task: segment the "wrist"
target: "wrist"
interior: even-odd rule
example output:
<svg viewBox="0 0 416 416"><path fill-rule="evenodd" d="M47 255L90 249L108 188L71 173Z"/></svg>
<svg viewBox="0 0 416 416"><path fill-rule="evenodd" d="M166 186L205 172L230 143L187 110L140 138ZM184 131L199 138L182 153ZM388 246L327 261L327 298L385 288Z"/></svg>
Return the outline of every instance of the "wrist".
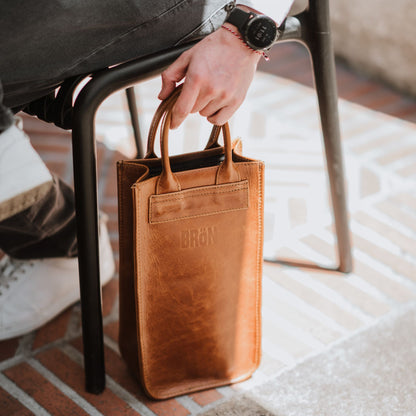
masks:
<svg viewBox="0 0 416 416"><path fill-rule="evenodd" d="M244 49L245 52L258 58L258 60L263 56L267 61L269 58L265 52L256 50L250 47L244 40L241 35L237 30L235 26L227 22L225 22L220 29L224 34L234 45L240 49Z"/></svg>
<svg viewBox="0 0 416 416"><path fill-rule="evenodd" d="M247 6L237 4L236 6L232 6L228 11L229 12L223 27L235 35L239 34L241 40L247 44L252 49L256 51L260 51L262 55L270 50L274 43L279 37L281 33L274 20L267 16L259 13L255 10Z"/></svg>

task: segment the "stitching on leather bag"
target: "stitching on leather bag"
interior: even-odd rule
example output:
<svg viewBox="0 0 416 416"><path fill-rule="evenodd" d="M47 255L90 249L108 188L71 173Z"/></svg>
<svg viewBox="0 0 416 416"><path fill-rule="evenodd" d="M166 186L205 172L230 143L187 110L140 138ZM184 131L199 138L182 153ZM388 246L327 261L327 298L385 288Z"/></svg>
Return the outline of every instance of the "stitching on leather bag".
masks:
<svg viewBox="0 0 416 416"><path fill-rule="evenodd" d="M256 351L255 368L260 359L260 315L259 311L260 307L261 280L260 273L261 275L261 262L260 255L262 244L262 226L263 222L262 209L263 205L262 190L262 180L260 166L259 164L257 168L258 182L258 235L257 242L258 240L257 251L257 274L256 278L257 282L256 289Z"/></svg>
<svg viewBox="0 0 416 416"><path fill-rule="evenodd" d="M180 220L203 217L206 216L213 215L221 213L238 211L247 209L248 207L247 205L246 207L233 209L226 209L218 211L215 211L207 213L197 215L181 217L177 217L172 219L160 221L154 221L150 220L150 223L154 224L158 224L170 222Z"/></svg>
<svg viewBox="0 0 416 416"><path fill-rule="evenodd" d="M235 185L231 185L227 184L210 187L210 189L218 189L218 191L207 191L205 192L198 189L192 189L180 191L181 192L185 192L187 193L186 197L190 196L194 193L201 195L207 195L223 193L228 193L237 192L248 188L248 181L244 180ZM151 200L153 204L161 204L177 200L183 199L183 196L177 195L170 197L160 198L160 195L151 195ZM220 190L224 185L228 185L228 187L238 188L236 189L228 189ZM159 201L154 201L155 197L159 197L158 199L163 199Z"/></svg>
<svg viewBox="0 0 416 416"><path fill-rule="evenodd" d="M250 370L240 377L232 379L225 378L221 380L214 383L203 383L199 384L197 388L203 389L207 388L223 386L227 384L231 384L239 382L244 380L250 377L252 373ZM163 390L154 389L153 391L158 395L158 399L163 399L170 398L174 396L178 396L187 393L191 393L195 392L195 388L193 386L192 388L178 389L171 389L169 394L159 394L159 392L163 392Z"/></svg>
<svg viewBox="0 0 416 416"><path fill-rule="evenodd" d="M196 218L227 212L231 212L248 209L249 205L248 191L246 194L246 205L243 207L237 208L212 211L206 213L187 216L177 217L165 220L158 221L153 219L153 205L157 203L158 204L184 199L178 196L170 198L163 201L154 201L154 198L150 197L149 212L149 222L153 224L158 224L187 219ZM248 182L246 179L244 182L233 186L238 189L230 190L221 190L217 192L198 192L196 189L195 192L190 192L189 197L191 197L193 193L198 193L198 195L208 195L226 193L230 193L248 189ZM218 185L217 189L221 187Z"/></svg>
<svg viewBox="0 0 416 416"><path fill-rule="evenodd" d="M144 353L144 346L140 334L143 329L143 314L139 312L140 304L143 304L143 292L141 283L142 281L142 269L141 265L142 241L143 231L142 233L140 229L141 221L136 219L135 220L136 223L134 228L136 233L136 241L138 242L138 246L136 252L136 269L137 279L135 279L136 291L139 302L136 308L136 322L139 322L139 326L136 329L136 336L138 340L138 346L140 346L139 352L139 363L141 363L143 383L145 388L147 381L147 366L143 357ZM134 209L137 216L140 212L140 203L139 207ZM135 193L140 194L140 188L135 188ZM135 202L137 199L135 195Z"/></svg>
<svg viewBox="0 0 416 416"><path fill-rule="evenodd" d="M176 200L180 200L185 198L192 197L192 193L194 193L198 195L198 196L202 195L206 196L207 195L214 195L230 193L238 192L242 190L247 189L247 187L240 187L240 188L229 190L219 190L215 192L190 192L188 195L184 196L180 196L180 195L173 197L164 199L160 201L155 201L152 197L153 204L163 204L169 202L175 201Z"/></svg>

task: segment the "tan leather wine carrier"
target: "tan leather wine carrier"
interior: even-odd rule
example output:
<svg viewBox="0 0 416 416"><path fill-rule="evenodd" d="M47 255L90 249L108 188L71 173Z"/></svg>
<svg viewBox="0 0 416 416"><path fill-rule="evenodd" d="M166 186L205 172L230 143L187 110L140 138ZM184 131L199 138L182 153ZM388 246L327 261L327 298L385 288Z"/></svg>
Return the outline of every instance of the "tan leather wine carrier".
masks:
<svg viewBox="0 0 416 416"><path fill-rule="evenodd" d="M261 287L262 265L264 166L262 162L237 155L232 149L228 124L214 128L204 151L168 157L168 138L172 107L179 92L178 88L157 110L150 129L147 155L143 160L118 161L118 178L120 262L120 321L119 344L122 355L130 369L139 379L146 394L155 399L163 399L241 381L250 377L259 364L261 348ZM161 158L156 158L153 150L155 135L161 120ZM222 129L225 147L218 146L217 140Z"/></svg>

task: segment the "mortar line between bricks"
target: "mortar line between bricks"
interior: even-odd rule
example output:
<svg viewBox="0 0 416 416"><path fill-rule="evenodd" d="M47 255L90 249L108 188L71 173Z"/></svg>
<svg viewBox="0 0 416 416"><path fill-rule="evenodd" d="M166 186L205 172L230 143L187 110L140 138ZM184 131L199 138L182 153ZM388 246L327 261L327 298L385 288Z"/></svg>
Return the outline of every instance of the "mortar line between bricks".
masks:
<svg viewBox="0 0 416 416"><path fill-rule="evenodd" d="M27 358L27 356L21 355L15 355L15 356L1 362L0 363L0 372L2 372L16 365L20 364L26 360Z"/></svg>
<svg viewBox="0 0 416 416"><path fill-rule="evenodd" d="M55 375L38 361L34 358L30 358L27 362L33 368L53 385L66 396L70 399L81 408L86 411L89 415L94 416L103 416L101 413L84 399L76 392L70 387L62 381Z"/></svg>
<svg viewBox="0 0 416 416"><path fill-rule="evenodd" d="M109 335L104 334L104 341L105 345L111 349L113 351L118 354L120 353L119 351L118 344L112 339L108 336Z"/></svg>
<svg viewBox="0 0 416 416"><path fill-rule="evenodd" d="M215 408L225 402L229 400L234 396L236 396L241 393L234 391L233 390L233 394L230 394L214 402L207 405L202 408L197 412L192 414L191 416L194 416L201 415L209 411L210 410Z"/></svg>
<svg viewBox="0 0 416 416"><path fill-rule="evenodd" d="M73 336L69 337L64 337L50 342L39 347L31 352L30 357L33 357L44 351L49 350L55 348L60 348L65 345L69 342L79 337L82 334L74 334ZM26 359L28 358L27 356Z"/></svg>
<svg viewBox="0 0 416 416"><path fill-rule="evenodd" d="M211 403L210 403L203 407L200 406L200 410L192 414L192 416L199 415L208 411L220 405L234 396L238 394L236 390L229 385L224 385L226 386L217 387L215 390L219 392L223 397Z"/></svg>
<svg viewBox="0 0 416 416"><path fill-rule="evenodd" d="M0 385L12 396L16 399L23 405L31 411L37 416L53 416L48 412L31 397L23 390L19 388L16 384L9 379L3 374L0 374Z"/></svg>
<svg viewBox="0 0 416 416"><path fill-rule="evenodd" d="M19 340L19 344L15 355L22 355L26 356L30 354L31 354L33 342L35 337L35 332L33 331L30 333L25 335Z"/></svg>
<svg viewBox="0 0 416 416"><path fill-rule="evenodd" d="M62 352L63 352L83 369L84 369L83 357L81 352L80 352L75 348L71 345L67 344L64 344L59 347Z"/></svg>
<svg viewBox="0 0 416 416"><path fill-rule="evenodd" d="M202 408L202 407L193 400L188 396L178 396L180 397L176 397L176 400L183 406L188 410L189 410L191 415L194 415L199 413Z"/></svg>
<svg viewBox="0 0 416 416"><path fill-rule="evenodd" d="M232 397L235 394L235 390L231 387L229 385L225 385L227 386L224 386L216 388L217 391L226 398Z"/></svg>
<svg viewBox="0 0 416 416"><path fill-rule="evenodd" d="M107 315L107 316L103 318L103 326L105 326L111 323L118 321L118 317L117 315L115 316L113 315L113 311Z"/></svg>
<svg viewBox="0 0 416 416"><path fill-rule="evenodd" d="M158 416L154 413L136 398L132 395L107 374L106 375L106 384L109 389L117 396L124 401L131 407L138 412L143 416ZM65 345L61 347L62 351L83 368L83 361L82 354L75 348L70 345Z"/></svg>
<svg viewBox="0 0 416 416"><path fill-rule="evenodd" d="M64 341L73 339L82 335L82 330L80 326L81 318L81 310L79 302L78 304L72 306L70 316L67 324L67 328L64 337Z"/></svg>
<svg viewBox="0 0 416 416"><path fill-rule="evenodd" d="M106 380L107 386L112 392L140 414L142 416L158 416L135 397L131 394L108 375L106 375Z"/></svg>
<svg viewBox="0 0 416 416"><path fill-rule="evenodd" d="M115 322L119 320L119 300L118 295L114 301L112 308L110 312L107 316L103 318L103 324L104 326L110 323ZM114 273L113 279L117 279L118 281L118 273Z"/></svg>

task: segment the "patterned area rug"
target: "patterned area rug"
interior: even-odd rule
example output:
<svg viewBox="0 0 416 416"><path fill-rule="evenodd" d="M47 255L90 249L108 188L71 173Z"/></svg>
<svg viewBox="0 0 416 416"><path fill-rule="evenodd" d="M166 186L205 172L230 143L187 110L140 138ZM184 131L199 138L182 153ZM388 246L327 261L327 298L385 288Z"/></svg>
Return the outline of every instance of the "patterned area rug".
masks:
<svg viewBox="0 0 416 416"><path fill-rule="evenodd" d="M416 303L390 315L369 330L364 331L318 355L309 359L268 382L256 388L247 395L233 399L205 413L204 416L262 415L291 416L348 416L352 415L383 416L397 415L410 416L415 414L416 402L416 345L414 341L416 330Z"/></svg>

